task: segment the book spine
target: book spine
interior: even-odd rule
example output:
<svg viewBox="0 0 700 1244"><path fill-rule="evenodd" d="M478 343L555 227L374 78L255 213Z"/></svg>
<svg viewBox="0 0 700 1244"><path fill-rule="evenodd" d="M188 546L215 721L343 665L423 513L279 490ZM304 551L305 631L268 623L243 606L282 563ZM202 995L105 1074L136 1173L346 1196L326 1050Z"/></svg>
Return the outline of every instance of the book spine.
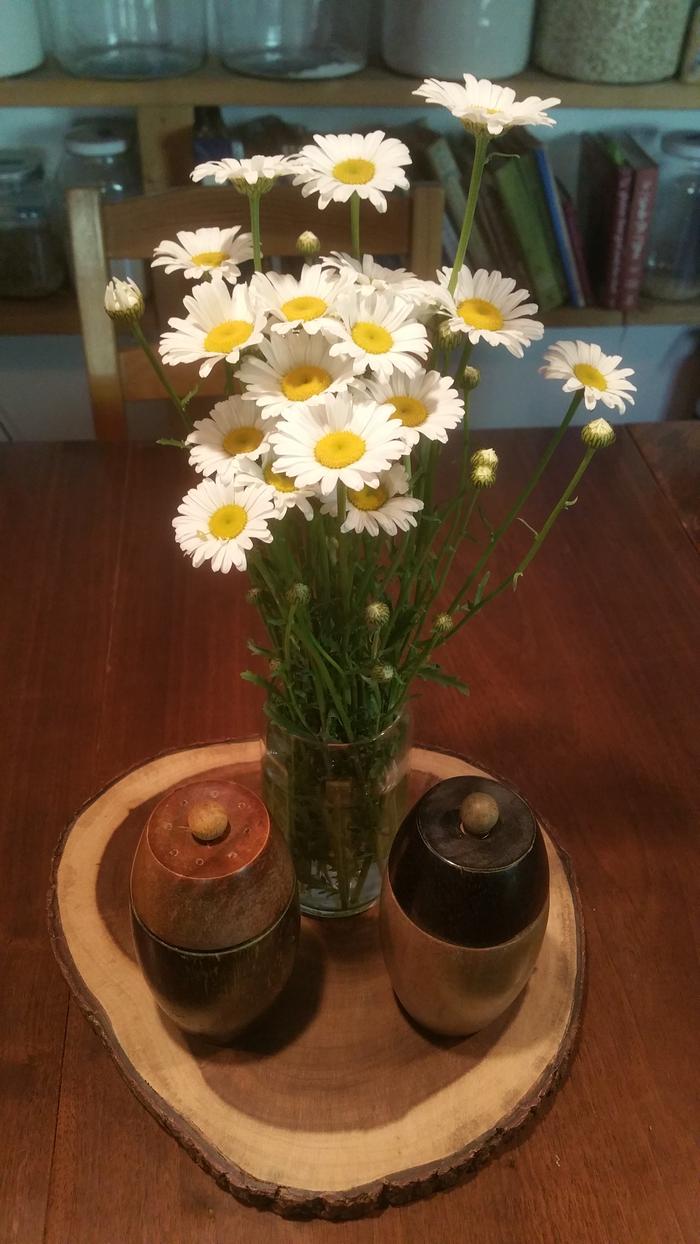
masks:
<svg viewBox="0 0 700 1244"><path fill-rule="evenodd" d="M591 280L586 261L582 236L575 206L572 200L565 198L562 202L562 208L569 238L576 265L578 277L584 298L584 305L593 305L595 301Z"/></svg>
<svg viewBox="0 0 700 1244"><path fill-rule="evenodd" d="M499 163L494 172L494 180L498 189L503 209L520 248L529 276L529 283L541 311L546 311L561 305L564 300L564 290L559 285L556 274L553 270L543 230L537 203L518 165L528 157L516 159L506 159Z"/></svg>
<svg viewBox="0 0 700 1244"><path fill-rule="evenodd" d="M631 195L620 279L618 305L620 309L627 310L637 306L644 274L644 268L650 236L651 221L658 182L658 168L653 166L637 169Z"/></svg>
<svg viewBox="0 0 700 1244"><path fill-rule="evenodd" d="M602 306L609 308L618 308L627 223L631 191L634 174L630 165L623 165L618 167L607 252L601 300Z"/></svg>
<svg viewBox="0 0 700 1244"><path fill-rule="evenodd" d="M558 190L547 152L544 146L540 146L533 150L558 252L571 304L579 308L585 307L586 302L578 273L575 259L568 233Z"/></svg>

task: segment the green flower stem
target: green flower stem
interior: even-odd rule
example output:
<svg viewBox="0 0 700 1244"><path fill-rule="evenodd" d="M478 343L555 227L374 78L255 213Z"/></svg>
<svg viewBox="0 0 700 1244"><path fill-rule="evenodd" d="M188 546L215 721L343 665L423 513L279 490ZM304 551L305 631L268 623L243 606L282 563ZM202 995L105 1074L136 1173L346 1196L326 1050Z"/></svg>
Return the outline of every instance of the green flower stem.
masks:
<svg viewBox="0 0 700 1244"><path fill-rule="evenodd" d="M224 360L225 378L225 396L228 397L233 393L235 376L234 370L232 364L226 359Z"/></svg>
<svg viewBox="0 0 700 1244"><path fill-rule="evenodd" d="M474 616L488 603L497 597L511 585L517 585L517 581L523 574L538 553L557 519L571 499L596 452L598 447L588 447L576 471L559 500L551 511L532 543L529 549L512 573L487 595L483 596L479 603L470 609L447 636L439 637L438 643L450 638L460 630L462 626Z"/></svg>
<svg viewBox="0 0 700 1244"><path fill-rule="evenodd" d="M353 258L361 260L362 256L360 234L360 199L355 191L350 198L351 243Z"/></svg>
<svg viewBox="0 0 700 1244"><path fill-rule="evenodd" d="M249 194L249 204L251 229L253 244L253 253L254 267L255 271L262 271L262 255L260 221L260 202L261 196L259 192L253 192Z"/></svg>
<svg viewBox="0 0 700 1244"><path fill-rule="evenodd" d="M463 264L467 249L477 205L480 186L487 158L487 154L490 138L486 132L481 132L476 135L474 160L472 166L469 189L461 231L448 288L449 294L454 294L460 270Z"/></svg>
<svg viewBox="0 0 700 1244"><path fill-rule="evenodd" d="M499 541L518 516L541 478L571 421L582 399L582 390L574 395L559 426L549 442L533 474L502 522L493 532L489 545L479 559L463 585L453 598L446 611L452 613L465 598L474 580L478 578L490 559Z"/></svg>
<svg viewBox="0 0 700 1244"><path fill-rule="evenodd" d="M192 427L181 398L173 388L159 357L145 336L139 322L135 320L130 323L131 331L136 341L144 353L173 405L181 416L185 429L189 433Z"/></svg>

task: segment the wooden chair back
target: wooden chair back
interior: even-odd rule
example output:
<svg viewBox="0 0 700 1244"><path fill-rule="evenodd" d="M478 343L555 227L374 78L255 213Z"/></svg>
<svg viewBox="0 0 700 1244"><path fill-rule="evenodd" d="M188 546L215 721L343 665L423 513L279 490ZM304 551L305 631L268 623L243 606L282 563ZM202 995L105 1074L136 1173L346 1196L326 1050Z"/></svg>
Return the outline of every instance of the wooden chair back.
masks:
<svg viewBox="0 0 700 1244"><path fill-rule="evenodd" d="M78 303L96 436L101 440L126 439L125 402L164 398L162 389L141 349L132 345L124 348L103 308L104 289L110 275L109 260L130 259L150 260L155 246L180 231L215 225L249 227L247 199L230 187L187 187L106 204L95 189L72 189L67 196ZM368 207L362 214L362 246L367 253L404 255L410 269L423 278L433 278L442 254L443 191L439 185L416 185L408 196L391 196L385 215ZM350 251L348 206L333 203L321 213L312 201L290 187L280 186L261 200L262 238L267 255L287 257L296 254L295 242L302 230L311 228L321 239L322 255L334 250ZM152 270L153 295L147 323L151 336L166 327L168 317L181 313L181 296L192 283ZM189 391L198 381L198 365L181 365L172 370L173 385L182 393ZM217 368L200 386L201 395L221 395L222 378Z"/></svg>

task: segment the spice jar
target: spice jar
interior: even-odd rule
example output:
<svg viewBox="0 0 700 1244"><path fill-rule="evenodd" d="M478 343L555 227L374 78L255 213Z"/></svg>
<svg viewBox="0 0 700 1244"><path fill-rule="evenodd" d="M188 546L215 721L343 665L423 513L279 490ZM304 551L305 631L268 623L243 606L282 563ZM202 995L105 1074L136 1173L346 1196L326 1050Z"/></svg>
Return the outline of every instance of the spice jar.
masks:
<svg viewBox="0 0 700 1244"><path fill-rule="evenodd" d="M285 986L294 965L300 922L295 873L287 846L278 830L272 826L264 804L255 794L234 782L201 780L178 787L165 796L151 812L137 848L131 873L131 912L135 949L145 976L161 1009L184 1031L220 1042L227 1042L265 1011Z"/></svg>
<svg viewBox="0 0 700 1244"><path fill-rule="evenodd" d="M665 135L661 143L662 155L659 168L659 184L655 203L643 293L660 300L681 301L700 297L700 132L676 132Z"/></svg>
<svg viewBox="0 0 700 1244"><path fill-rule="evenodd" d="M56 234L51 189L44 176L41 152L29 149L0 149L0 296L7 298L40 298L55 292L64 284L66 273L62 247Z"/></svg>
<svg viewBox="0 0 700 1244"><path fill-rule="evenodd" d="M546 72L581 81L616 84L653 82L673 76L677 69L692 0L597 0L539 0L534 46L534 62Z"/></svg>
<svg viewBox="0 0 700 1244"><path fill-rule="evenodd" d="M396 996L410 1015L426 1028L447 1035L466 1035L481 1030L500 1016L522 991L534 967L545 934L549 907L549 871L545 843L532 811L516 793L500 783L475 775L444 780L426 793L404 821L392 845L381 894L380 927L383 954Z"/></svg>

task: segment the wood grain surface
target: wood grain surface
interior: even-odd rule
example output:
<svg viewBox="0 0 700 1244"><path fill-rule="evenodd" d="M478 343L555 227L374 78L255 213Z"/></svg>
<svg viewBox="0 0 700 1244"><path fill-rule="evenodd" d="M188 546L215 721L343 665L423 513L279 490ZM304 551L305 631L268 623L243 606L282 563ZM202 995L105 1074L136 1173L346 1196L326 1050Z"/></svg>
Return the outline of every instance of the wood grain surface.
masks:
<svg viewBox="0 0 700 1244"><path fill-rule="evenodd" d="M580 1029L584 982L584 937L571 865L544 830L550 873L549 917L544 942L528 986L499 1020L472 1038L437 1038L413 1024L394 999L380 949L376 908L352 920L303 920L299 955L292 978L268 1015L228 1049L185 1036L159 1012L133 952L129 915L129 875L138 837L155 804L170 790L201 776L207 782L232 781L260 793L263 741L253 740L219 742L166 753L129 771L88 802L60 839L52 869L49 908L50 936L59 964L78 1002L138 1098L203 1168L245 1203L287 1215L339 1219L359 1217L436 1192L483 1163L536 1116L567 1071ZM410 804L442 778L484 772L453 754L414 747L411 754Z"/></svg>
<svg viewBox="0 0 700 1244"><path fill-rule="evenodd" d="M447 646L445 665L471 682L470 700L426 686L416 703L417 739L479 756L484 764L508 776L556 828L579 879L588 940L589 978L583 1038L569 1078L534 1132L459 1188L363 1222L294 1224L241 1206L198 1169L138 1104L68 994L51 955L43 903L57 827L114 775L160 750L260 730L261 698L237 673L249 663L244 640L256 628L238 579L193 570L173 544L169 521L191 477L175 451L142 446L24 445L0 450L0 689L2 745L1 934L0 1238L14 1244L331 1244L410 1244L427 1239L448 1244L648 1244L696 1244L698 1217L698 872L697 868L700 561L674 506L627 432L590 470L577 505L569 510L514 594L506 593ZM478 436L499 451L503 488L489 506L498 513L543 445L544 433ZM579 452L575 433L528 510L535 525L570 475ZM686 469L667 440L663 467L667 478Z"/></svg>

